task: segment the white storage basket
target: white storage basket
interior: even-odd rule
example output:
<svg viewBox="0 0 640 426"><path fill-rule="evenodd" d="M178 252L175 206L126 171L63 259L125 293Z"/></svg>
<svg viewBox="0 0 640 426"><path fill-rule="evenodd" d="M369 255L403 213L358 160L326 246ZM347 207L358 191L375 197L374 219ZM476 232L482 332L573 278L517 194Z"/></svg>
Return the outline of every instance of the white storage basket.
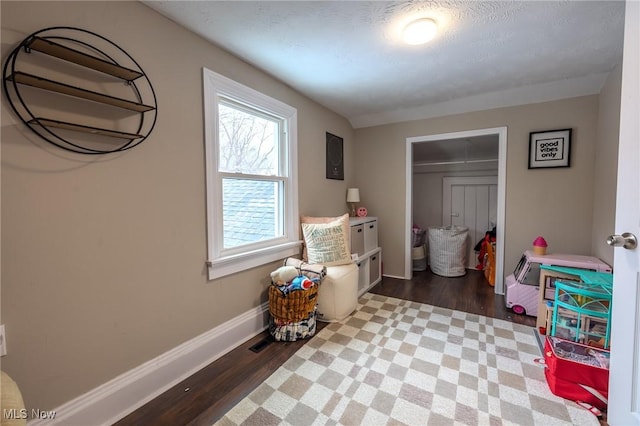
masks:
<svg viewBox="0 0 640 426"><path fill-rule="evenodd" d="M468 233L468 228L457 226L451 227L430 227L428 231L430 268L435 274L447 277L453 277L465 275L466 271L465 267L466 263L466 249Z"/></svg>
<svg viewBox="0 0 640 426"><path fill-rule="evenodd" d="M426 250L425 245L420 245L422 246L412 248L412 271L425 271L427 268Z"/></svg>

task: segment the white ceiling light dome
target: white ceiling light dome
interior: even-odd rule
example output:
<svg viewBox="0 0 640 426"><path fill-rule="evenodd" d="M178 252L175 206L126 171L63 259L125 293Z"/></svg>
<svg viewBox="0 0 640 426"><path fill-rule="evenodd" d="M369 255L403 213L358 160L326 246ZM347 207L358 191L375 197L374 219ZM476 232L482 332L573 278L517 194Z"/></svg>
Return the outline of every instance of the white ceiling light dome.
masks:
<svg viewBox="0 0 640 426"><path fill-rule="evenodd" d="M417 45L426 43L434 38L437 32L437 24L433 19L427 18L422 18L413 21L406 25L402 33L402 37L405 43L412 45Z"/></svg>

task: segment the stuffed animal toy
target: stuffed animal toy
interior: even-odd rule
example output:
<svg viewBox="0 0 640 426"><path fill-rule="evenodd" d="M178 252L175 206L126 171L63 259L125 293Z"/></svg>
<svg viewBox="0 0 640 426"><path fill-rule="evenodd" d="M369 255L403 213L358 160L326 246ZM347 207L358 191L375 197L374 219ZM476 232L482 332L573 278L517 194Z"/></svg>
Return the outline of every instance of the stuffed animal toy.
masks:
<svg viewBox="0 0 640 426"><path fill-rule="evenodd" d="M293 266L282 266L277 269L270 274L272 282L277 285L284 285L290 282L299 275L298 269Z"/></svg>
<svg viewBox="0 0 640 426"><path fill-rule="evenodd" d="M299 275L293 279L289 285L284 289L284 294L288 294L290 292L298 290L307 290L311 288L315 285L315 282L303 275Z"/></svg>

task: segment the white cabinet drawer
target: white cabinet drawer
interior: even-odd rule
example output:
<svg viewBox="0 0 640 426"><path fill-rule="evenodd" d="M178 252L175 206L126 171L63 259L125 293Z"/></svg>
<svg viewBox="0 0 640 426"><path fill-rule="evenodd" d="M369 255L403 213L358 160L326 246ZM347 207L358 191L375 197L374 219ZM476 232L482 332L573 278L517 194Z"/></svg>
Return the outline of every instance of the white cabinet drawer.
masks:
<svg viewBox="0 0 640 426"><path fill-rule="evenodd" d="M358 278L358 294L361 295L367 290L370 283L369 275L369 271L370 265L369 259L365 259L357 263L359 269Z"/></svg>
<svg viewBox="0 0 640 426"><path fill-rule="evenodd" d="M357 254L360 256L365 253L365 239L364 224L358 225L352 225L350 228L350 234L351 254Z"/></svg>
<svg viewBox="0 0 640 426"><path fill-rule="evenodd" d="M377 282L380 278L381 268L380 260L381 250L372 255L369 259L369 285Z"/></svg>
<svg viewBox="0 0 640 426"><path fill-rule="evenodd" d="M361 295L368 291L376 284L380 282L382 278L381 272L382 266L381 249L378 245L378 222L376 217L350 217L350 233L351 253L357 257L356 262L359 268L358 293Z"/></svg>
<svg viewBox="0 0 640 426"><path fill-rule="evenodd" d="M378 247L378 232L377 221L376 220L368 222L363 224L364 228L364 252L366 253L372 251Z"/></svg>

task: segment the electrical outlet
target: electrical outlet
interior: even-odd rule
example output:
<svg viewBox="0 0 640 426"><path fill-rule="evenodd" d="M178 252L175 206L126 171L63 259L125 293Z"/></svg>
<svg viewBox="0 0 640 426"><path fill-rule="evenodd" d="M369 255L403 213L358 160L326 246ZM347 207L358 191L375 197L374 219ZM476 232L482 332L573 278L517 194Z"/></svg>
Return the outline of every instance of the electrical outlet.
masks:
<svg viewBox="0 0 640 426"><path fill-rule="evenodd" d="M5 331L5 327L4 325L0 325L0 356L3 356L7 354L6 339Z"/></svg>

